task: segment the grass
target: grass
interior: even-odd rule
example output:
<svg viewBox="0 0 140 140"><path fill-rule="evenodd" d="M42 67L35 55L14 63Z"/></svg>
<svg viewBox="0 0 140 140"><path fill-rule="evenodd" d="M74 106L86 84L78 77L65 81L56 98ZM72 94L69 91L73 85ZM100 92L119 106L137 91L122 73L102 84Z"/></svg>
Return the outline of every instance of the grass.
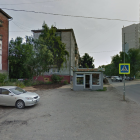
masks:
<svg viewBox="0 0 140 140"><path fill-rule="evenodd" d="M107 87L103 87L103 89L99 89L95 91L106 91L107 89Z"/></svg>

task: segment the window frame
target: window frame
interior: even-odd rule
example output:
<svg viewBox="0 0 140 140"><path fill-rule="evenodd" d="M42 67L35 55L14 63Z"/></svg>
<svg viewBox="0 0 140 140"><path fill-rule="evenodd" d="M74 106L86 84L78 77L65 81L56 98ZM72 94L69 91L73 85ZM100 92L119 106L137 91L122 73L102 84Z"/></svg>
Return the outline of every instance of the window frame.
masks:
<svg viewBox="0 0 140 140"><path fill-rule="evenodd" d="M3 95L9 95L9 93L12 93L7 89L1 88L0 90L0 94ZM10 92L7 94L2 94L2 90L6 90Z"/></svg>
<svg viewBox="0 0 140 140"><path fill-rule="evenodd" d="M75 80L76 86L84 86L84 81L85 77L83 73L76 73L76 77ZM83 84L77 84L77 77L83 77ZM78 76L78 75L82 75L83 76Z"/></svg>
<svg viewBox="0 0 140 140"><path fill-rule="evenodd" d="M101 86L101 73L95 72L97 73L92 73L92 86ZM94 85L93 84L93 74L98 74L99 76L99 84L97 85L98 84Z"/></svg>

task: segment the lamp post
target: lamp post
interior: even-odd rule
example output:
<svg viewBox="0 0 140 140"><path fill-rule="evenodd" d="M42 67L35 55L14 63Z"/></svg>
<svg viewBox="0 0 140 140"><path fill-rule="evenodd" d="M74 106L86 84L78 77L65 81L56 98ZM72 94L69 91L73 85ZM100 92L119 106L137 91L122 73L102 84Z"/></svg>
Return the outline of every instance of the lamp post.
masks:
<svg viewBox="0 0 140 140"><path fill-rule="evenodd" d="M124 88L123 97L124 102L125 100L125 73L124 75ZM125 40L125 32L124 35L124 64L125 62L125 43L126 45Z"/></svg>

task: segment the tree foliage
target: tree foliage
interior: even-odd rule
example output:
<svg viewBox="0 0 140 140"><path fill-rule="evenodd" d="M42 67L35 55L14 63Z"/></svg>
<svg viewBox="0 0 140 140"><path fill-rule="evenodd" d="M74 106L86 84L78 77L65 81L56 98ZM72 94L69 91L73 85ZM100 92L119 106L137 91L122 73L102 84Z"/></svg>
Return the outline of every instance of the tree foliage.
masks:
<svg viewBox="0 0 140 140"><path fill-rule="evenodd" d="M136 75L139 70L140 72L140 50L138 49L136 49L132 48L134 49L129 49L127 53L125 53L125 63L130 63L130 76L132 76ZM112 59L111 64L109 64L105 66L104 65L105 70L104 74L109 76L114 75L119 75L119 63L124 63L124 52L120 52L119 54L113 56Z"/></svg>
<svg viewBox="0 0 140 140"><path fill-rule="evenodd" d="M94 60L93 57L89 56L89 54L87 53L85 53L84 56L80 57L79 61L80 59L79 66L79 67L86 68L94 68L94 63L93 65Z"/></svg>
<svg viewBox="0 0 140 140"><path fill-rule="evenodd" d="M34 52L33 49L33 45L28 42L26 37L26 43L23 43L23 39L21 37L17 37L15 40L13 39L10 41L9 46L9 77L12 78L21 78L25 77L28 78L32 75L30 75L30 70L29 68L25 66L25 64L32 56Z"/></svg>
<svg viewBox="0 0 140 140"><path fill-rule="evenodd" d="M66 50L65 44L61 42L61 41L60 37L57 37L56 34L56 30L53 26L50 28L44 23L42 27L42 31L38 39L35 40L31 37L26 36L26 42L23 43L23 39L21 37L17 37L14 41L13 38L10 42L9 47L9 61L10 65L9 66L10 78L30 78L33 76L37 76L42 74L50 68L54 66L56 66L59 70L63 65L63 63L67 61L67 56L68 58L69 54Z"/></svg>

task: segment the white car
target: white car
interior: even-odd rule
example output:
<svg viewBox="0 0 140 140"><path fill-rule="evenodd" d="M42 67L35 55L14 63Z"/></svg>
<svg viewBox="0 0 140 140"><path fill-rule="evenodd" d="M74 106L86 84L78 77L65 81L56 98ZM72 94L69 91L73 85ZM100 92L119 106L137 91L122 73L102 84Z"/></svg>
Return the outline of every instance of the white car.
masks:
<svg viewBox="0 0 140 140"><path fill-rule="evenodd" d="M111 81L118 81L122 82L122 77L116 76L112 76L111 79Z"/></svg>
<svg viewBox="0 0 140 140"><path fill-rule="evenodd" d="M31 106L37 104L40 98L41 97L37 94L33 92L28 92L18 87L14 86L4 86L0 87L0 105L9 106L15 106L19 109L21 109L25 107L26 106Z"/></svg>

